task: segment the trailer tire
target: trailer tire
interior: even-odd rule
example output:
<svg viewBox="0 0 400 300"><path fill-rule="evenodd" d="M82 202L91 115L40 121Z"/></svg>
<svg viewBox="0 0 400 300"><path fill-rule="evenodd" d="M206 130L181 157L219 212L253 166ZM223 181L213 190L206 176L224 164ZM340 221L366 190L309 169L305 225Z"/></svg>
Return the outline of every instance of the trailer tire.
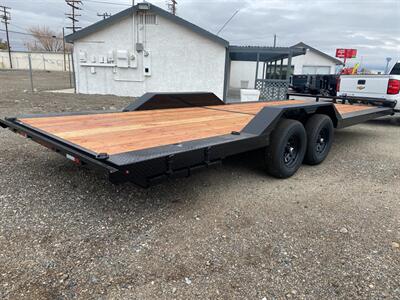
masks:
<svg viewBox="0 0 400 300"><path fill-rule="evenodd" d="M306 134L307 132L307 149L306 154L304 160L305 163L311 165L316 165L324 161L327 156L328 155L332 145L334 134L334 128L333 123L330 117L326 115L322 114L315 114L309 118L305 126Z"/></svg>
<svg viewBox="0 0 400 300"><path fill-rule="evenodd" d="M272 133L270 140L270 144L266 149L265 158L266 170L269 175L279 178L287 178L295 174L303 162L307 145L307 137L305 129L302 123L298 121L290 119L282 119Z"/></svg>

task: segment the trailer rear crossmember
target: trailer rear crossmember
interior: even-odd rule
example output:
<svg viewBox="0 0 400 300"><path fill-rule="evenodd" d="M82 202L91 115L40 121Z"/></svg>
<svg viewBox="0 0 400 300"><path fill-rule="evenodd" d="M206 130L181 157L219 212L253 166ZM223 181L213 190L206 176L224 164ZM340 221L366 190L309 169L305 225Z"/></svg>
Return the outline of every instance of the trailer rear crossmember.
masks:
<svg viewBox="0 0 400 300"><path fill-rule="evenodd" d="M35 141L63 155L78 164L85 164L106 171L110 180L114 183L129 181L143 187L156 183L166 178L188 176L202 168L220 163L225 157L265 147L269 173L275 176L284 178L292 175L304 160L312 164L318 163L327 156L333 137L333 132L329 127L342 128L394 113L391 106L352 105L327 102L316 102L296 100L226 104L213 94L207 93L184 93L182 94L146 94L121 112L68 113L64 114L22 116L0 120L0 125ZM319 154L312 152L314 148L323 151Z"/></svg>

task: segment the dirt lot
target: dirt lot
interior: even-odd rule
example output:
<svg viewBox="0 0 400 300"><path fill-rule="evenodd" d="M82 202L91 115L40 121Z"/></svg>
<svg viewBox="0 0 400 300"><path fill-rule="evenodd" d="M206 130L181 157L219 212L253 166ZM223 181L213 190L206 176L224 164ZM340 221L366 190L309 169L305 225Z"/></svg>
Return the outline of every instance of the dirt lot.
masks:
<svg viewBox="0 0 400 300"><path fill-rule="evenodd" d="M215 298L280 299L400 299L400 204L400 117L386 118L337 132L334 146L326 162L316 167L303 166L295 176L286 180L278 180L266 176L252 154L228 159L223 166L205 171L191 178L175 180L147 189L141 189L129 184L114 186L100 174L74 165L62 157L6 130L0 130L0 298L11 299L170 299ZM0 72L0 115L120 108L130 102L130 98L23 92L29 87L25 72ZM36 73L35 78L40 90L68 87L66 75L54 73Z"/></svg>

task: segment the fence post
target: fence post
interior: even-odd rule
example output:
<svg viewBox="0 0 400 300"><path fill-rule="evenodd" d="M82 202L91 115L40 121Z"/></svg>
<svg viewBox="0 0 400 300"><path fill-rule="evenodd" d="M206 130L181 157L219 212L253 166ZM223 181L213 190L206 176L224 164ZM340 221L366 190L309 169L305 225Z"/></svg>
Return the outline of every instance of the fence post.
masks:
<svg viewBox="0 0 400 300"><path fill-rule="evenodd" d="M74 61L73 53L74 53L72 49L71 54L71 58L72 68L72 72L73 78L72 76L74 88L74 93L76 94L77 91L76 86L75 70Z"/></svg>
<svg viewBox="0 0 400 300"><path fill-rule="evenodd" d="M68 66L69 76L70 88L72 88L72 71L71 66L70 53L68 53Z"/></svg>
<svg viewBox="0 0 400 300"><path fill-rule="evenodd" d="M33 80L32 67L31 54L29 53L28 55L29 69L30 82L31 86L31 90L33 93L34 89L33 84Z"/></svg>

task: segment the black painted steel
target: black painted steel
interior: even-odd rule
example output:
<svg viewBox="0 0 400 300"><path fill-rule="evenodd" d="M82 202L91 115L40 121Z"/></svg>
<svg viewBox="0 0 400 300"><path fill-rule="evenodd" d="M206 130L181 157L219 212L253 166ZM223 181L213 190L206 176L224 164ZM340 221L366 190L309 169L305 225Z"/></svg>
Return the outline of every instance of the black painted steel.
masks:
<svg viewBox="0 0 400 300"><path fill-rule="evenodd" d="M104 170L108 175L110 180L114 183L130 181L140 186L145 187L168 178L183 177L188 176L201 169L218 164L226 157L236 154L268 146L271 133L282 118L296 119L302 122L307 120L309 116L316 113L330 116L336 128L342 128L383 116L392 114L394 109L387 107L372 107L367 110L340 115L331 102L308 102L310 103L276 106L269 106L262 108L240 132L180 143L112 155L105 153L96 153L21 122L15 118L8 118L0 121L0 126L21 134L63 155L70 155L79 161L92 167ZM188 107L210 105L222 105L219 109L229 111L229 105L225 105L221 100L211 93L200 93L188 94L146 94L141 101L128 107L127 110L162 108L173 107ZM161 99L167 100L172 98L172 104L163 104ZM196 95L193 100L185 101ZM242 112L233 110L232 113L240 113ZM62 114L66 115L77 115L75 114Z"/></svg>
<svg viewBox="0 0 400 300"><path fill-rule="evenodd" d="M75 144L60 138L52 134L34 127L24 123L15 118L6 118L4 122L8 125L6 126L16 129L20 132L34 132L35 134L50 138L51 140L64 144L90 156L95 157L98 155L94 152Z"/></svg>
<svg viewBox="0 0 400 300"><path fill-rule="evenodd" d="M353 104L357 103L362 104L367 104L375 106L394 108L396 107L397 101L395 100L384 99L380 98L366 97L339 96L332 96L322 95L316 94L318 95L313 95L301 93L289 93L288 92L287 97L292 96L312 98L316 99L317 103L320 99L327 99L326 101L330 102L337 103L337 100L341 100L341 103L346 104L346 103Z"/></svg>
<svg viewBox="0 0 400 300"><path fill-rule="evenodd" d="M299 153L299 146L300 142L297 136L294 136L290 137L285 147L283 155L284 162L288 167L292 167L296 161Z"/></svg>
<svg viewBox="0 0 400 300"><path fill-rule="evenodd" d="M205 93L147 93L142 96L135 101L126 107L123 111L127 112L128 111L148 110L157 109L182 108L209 106L222 105L226 104L219 98L215 94L211 93L203 92Z"/></svg>
<svg viewBox="0 0 400 300"><path fill-rule="evenodd" d="M319 153L323 153L325 150L328 144L330 138L329 134L329 130L326 128L321 128L323 129L319 132L316 143L316 152Z"/></svg>
<svg viewBox="0 0 400 300"><path fill-rule="evenodd" d="M340 116L335 110L331 103L320 103L310 102L306 103L293 105L271 106L264 107L243 129L242 132L257 135L267 134L271 132L282 117L297 119L300 117L306 117L311 114L323 112L331 116L336 122Z"/></svg>
<svg viewBox="0 0 400 300"><path fill-rule="evenodd" d="M393 115L394 111L392 108L382 107L371 107L371 109L360 111L348 113L344 114L339 121L337 128L343 128L355 125L374 119L385 116Z"/></svg>
<svg viewBox="0 0 400 300"><path fill-rule="evenodd" d="M9 128L10 130L34 141L54 151L63 155L70 155L75 158L78 158L80 162L87 164L95 168L108 171L110 173L119 171L117 169L111 166L101 162L100 160L94 158L91 154L75 145L59 141L48 134L44 134L35 130L19 124L14 121L4 120L0 120L1 126L5 128Z"/></svg>

